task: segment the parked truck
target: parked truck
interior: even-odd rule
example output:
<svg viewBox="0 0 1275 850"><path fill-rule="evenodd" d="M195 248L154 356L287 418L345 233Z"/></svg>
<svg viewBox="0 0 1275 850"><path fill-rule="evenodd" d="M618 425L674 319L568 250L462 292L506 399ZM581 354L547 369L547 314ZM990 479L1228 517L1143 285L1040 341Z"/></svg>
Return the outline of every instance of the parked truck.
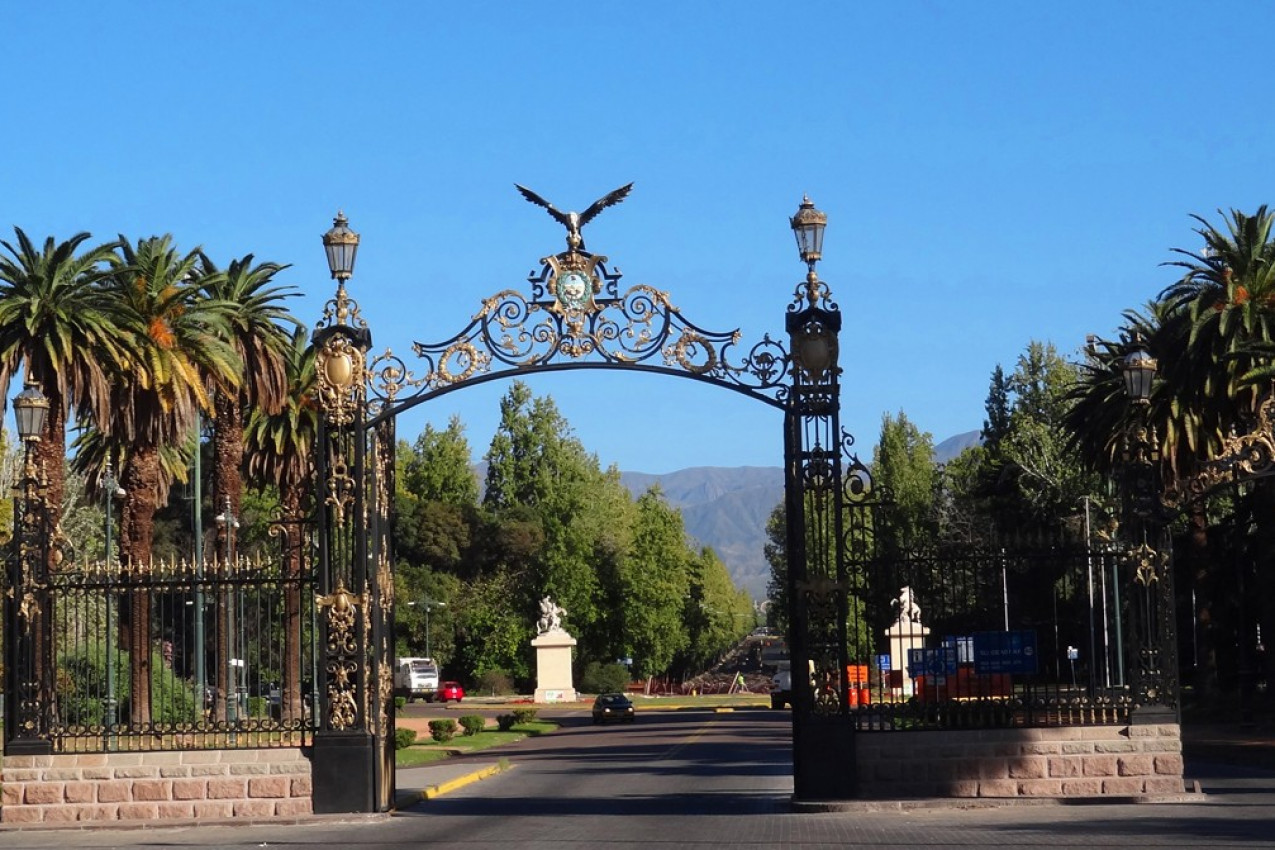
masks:
<svg viewBox="0 0 1275 850"><path fill-rule="evenodd" d="M770 695L771 707L776 710L791 706L793 698L791 680L791 669L786 666L776 672L772 678Z"/></svg>
<svg viewBox="0 0 1275 850"><path fill-rule="evenodd" d="M439 668L433 659L422 657L406 657L397 659L394 675L394 692L396 696L403 696L410 702L418 698L431 702L435 699L439 686Z"/></svg>
<svg viewBox="0 0 1275 850"><path fill-rule="evenodd" d="M794 706L791 663L787 658L778 662L778 671L772 676L770 695L771 707L776 710ZM815 682L813 661L808 661L808 682L813 691Z"/></svg>

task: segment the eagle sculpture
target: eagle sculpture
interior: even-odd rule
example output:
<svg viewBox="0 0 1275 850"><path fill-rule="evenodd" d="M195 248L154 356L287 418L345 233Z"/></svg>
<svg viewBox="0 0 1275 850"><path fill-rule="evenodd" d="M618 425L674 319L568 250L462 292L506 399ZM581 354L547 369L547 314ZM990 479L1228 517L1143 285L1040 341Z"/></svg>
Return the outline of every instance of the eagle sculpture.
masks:
<svg viewBox="0 0 1275 850"><path fill-rule="evenodd" d="M532 203L545 208L552 217L567 228L567 243L570 251L583 251L584 247L581 229L604 209L622 202L632 189L632 182L607 194L593 203L582 213L571 212L563 213L536 193L520 185L514 184L524 198Z"/></svg>

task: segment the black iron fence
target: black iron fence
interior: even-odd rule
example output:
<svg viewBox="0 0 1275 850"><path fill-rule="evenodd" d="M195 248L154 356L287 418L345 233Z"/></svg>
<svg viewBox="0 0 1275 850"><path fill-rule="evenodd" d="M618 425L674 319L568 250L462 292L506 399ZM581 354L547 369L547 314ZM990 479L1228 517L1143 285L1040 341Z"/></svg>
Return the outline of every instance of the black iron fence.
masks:
<svg viewBox="0 0 1275 850"><path fill-rule="evenodd" d="M69 565L50 573L48 582L54 682L38 710L46 713L37 727L48 729L54 753L249 747L290 747L308 745L316 716L316 675L315 584L308 566L286 559L246 558L197 564L186 562L155 563L142 569L123 568L118 562Z"/></svg>
<svg viewBox="0 0 1275 850"><path fill-rule="evenodd" d="M847 696L857 727L867 732L918 729L1113 724L1129 722L1132 702L1126 667L1129 599L1120 598L1131 574L1120 552L1086 547L1084 539L1019 540L992 545L961 541L933 543L901 552L883 552L869 527L858 527L869 546L850 547L850 552L871 552L848 563L849 594Z"/></svg>

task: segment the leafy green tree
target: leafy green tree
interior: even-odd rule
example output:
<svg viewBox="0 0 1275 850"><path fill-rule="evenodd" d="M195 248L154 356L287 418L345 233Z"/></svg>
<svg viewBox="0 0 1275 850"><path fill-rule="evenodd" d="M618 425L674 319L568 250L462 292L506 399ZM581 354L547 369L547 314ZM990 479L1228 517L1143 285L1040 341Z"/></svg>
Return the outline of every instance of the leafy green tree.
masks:
<svg viewBox="0 0 1275 850"><path fill-rule="evenodd" d="M468 671L475 681L494 673L503 673L524 682L530 678L527 648L529 639L526 615L510 602L518 598L520 581L517 575L506 569L500 569L469 580L460 586L455 609L456 656L462 669Z"/></svg>
<svg viewBox="0 0 1275 850"><path fill-rule="evenodd" d="M669 670L677 654L685 649L689 638L683 616L683 601L690 592L689 564L685 532L680 513L668 506L656 487L639 497L630 552L626 558L621 579L623 590L625 631L627 643L625 655L633 659L633 671L638 676L648 680Z"/></svg>
<svg viewBox="0 0 1275 850"><path fill-rule="evenodd" d="M596 618L590 626L578 633L577 661L595 660L605 663L624 656L623 585L621 578L632 541L635 506L629 491L621 482L619 470L611 466L591 490L589 511L582 519L588 529L593 548L590 562L597 581Z"/></svg>
<svg viewBox="0 0 1275 850"><path fill-rule="evenodd" d="M1066 421L1071 392L1079 378L1078 370L1059 355L1052 344L1032 341L1020 357L1010 383L1014 398L1009 429L1000 444L1001 456L1013 472L1014 490L1021 519L1039 526L1056 527L1064 518L1074 516L1081 497L1094 492L1097 484L1070 449Z"/></svg>
<svg viewBox="0 0 1275 850"><path fill-rule="evenodd" d="M465 507L474 506L478 501L478 483L471 466L471 449L464 434L465 428L459 417L453 415L444 431L438 431L428 424L417 440L405 463L401 483L402 487L418 499Z"/></svg>
<svg viewBox="0 0 1275 850"><path fill-rule="evenodd" d="M883 416L881 432L874 454L871 473L875 486L888 495L892 520L885 529L878 530L878 537L884 532L885 538L876 542L896 552L907 552L919 546L933 534L935 468L931 434L920 431L901 410L897 417Z"/></svg>
<svg viewBox="0 0 1275 850"><path fill-rule="evenodd" d="M788 587L787 534L785 505L781 501L772 511L768 518L766 526L766 542L764 546L764 555L770 568L770 577L767 588L767 625L780 634L788 635L790 599Z"/></svg>
<svg viewBox="0 0 1275 850"><path fill-rule="evenodd" d="M498 516L515 515L539 524L544 546L532 564L519 598L528 613L528 625L533 618L535 599L548 594L568 611L568 622L574 630L588 632L598 620L598 576L592 565L597 533L591 521L592 498L604 481L596 457L587 452L549 397L535 398L525 384L516 381L501 402L501 420L486 457L488 465L484 506Z"/></svg>
<svg viewBox="0 0 1275 850"><path fill-rule="evenodd" d="M687 647L673 667L691 675L706 669L722 654L734 646L752 627L752 605L747 593L734 586L725 565L711 548L705 547L694 553L688 565L689 590L682 619L687 625Z"/></svg>

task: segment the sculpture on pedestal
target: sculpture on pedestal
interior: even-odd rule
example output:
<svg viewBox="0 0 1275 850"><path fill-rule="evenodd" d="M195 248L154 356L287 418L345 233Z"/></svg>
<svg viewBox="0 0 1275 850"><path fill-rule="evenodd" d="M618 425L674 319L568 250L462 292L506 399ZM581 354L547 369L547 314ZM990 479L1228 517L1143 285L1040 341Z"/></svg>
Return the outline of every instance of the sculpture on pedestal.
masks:
<svg viewBox="0 0 1275 850"><path fill-rule="evenodd" d="M894 606L898 611L898 624L905 627L912 623L921 623L921 612L919 606L916 602L910 585L900 589L900 595L894 602Z"/></svg>
<svg viewBox="0 0 1275 850"><path fill-rule="evenodd" d="M553 601L547 594L540 601L540 608L541 614L538 624L538 633L542 635L552 631L562 630L562 619L568 612Z"/></svg>
<svg viewBox="0 0 1275 850"><path fill-rule="evenodd" d="M562 628L562 619L568 612L546 595L540 601L540 617L538 623L538 636L531 642L537 653L537 686L534 698L535 702L571 702L576 698L572 674L572 649L576 644L576 640Z"/></svg>

